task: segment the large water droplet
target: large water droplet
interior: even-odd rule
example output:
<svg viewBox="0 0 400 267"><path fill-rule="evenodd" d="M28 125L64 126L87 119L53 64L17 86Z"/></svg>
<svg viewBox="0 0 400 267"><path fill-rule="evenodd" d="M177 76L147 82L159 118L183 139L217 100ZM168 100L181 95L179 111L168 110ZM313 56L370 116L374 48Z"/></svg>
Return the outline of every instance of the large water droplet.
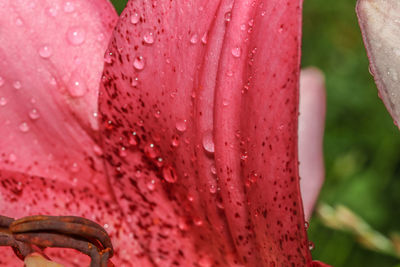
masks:
<svg viewBox="0 0 400 267"><path fill-rule="evenodd" d="M75 45L80 45L85 42L86 37L86 33L84 29L80 27L71 27L67 32L67 39L70 44Z"/></svg>
<svg viewBox="0 0 400 267"><path fill-rule="evenodd" d="M241 48L239 47L236 47L232 48L231 52L234 57L239 58L241 55Z"/></svg>
<svg viewBox="0 0 400 267"><path fill-rule="evenodd" d="M143 70L145 66L145 61L143 57L141 56L137 56L139 57L136 57L133 63L134 68L137 70Z"/></svg>
<svg viewBox="0 0 400 267"><path fill-rule="evenodd" d="M22 122L19 126L20 131L24 133L28 132L30 129L29 125L25 122Z"/></svg>
<svg viewBox="0 0 400 267"><path fill-rule="evenodd" d="M29 111L29 116L32 120L36 120L40 118L40 114L39 113L36 109L33 109Z"/></svg>
<svg viewBox="0 0 400 267"><path fill-rule="evenodd" d="M18 90L21 89L22 85L20 81L16 81L14 82L13 83L13 87Z"/></svg>
<svg viewBox="0 0 400 267"><path fill-rule="evenodd" d="M170 165L165 165L162 170L163 176L166 181L170 183L174 183L176 182L178 178L175 169Z"/></svg>
<svg viewBox="0 0 400 267"><path fill-rule="evenodd" d="M71 13L75 11L75 6L73 2L68 1L68 3L67 1L64 5L64 12L69 13Z"/></svg>
<svg viewBox="0 0 400 267"><path fill-rule="evenodd" d="M130 18L130 22L133 24L137 24L139 22L140 18L139 14L137 13L133 13Z"/></svg>
<svg viewBox="0 0 400 267"><path fill-rule="evenodd" d="M148 30L144 32L143 39L145 43L149 44L153 44L154 42L154 36L152 31L150 30Z"/></svg>
<svg viewBox="0 0 400 267"><path fill-rule="evenodd" d="M186 122L186 120L178 120L176 123L176 129L181 132L182 132L186 131L187 127Z"/></svg>
<svg viewBox="0 0 400 267"><path fill-rule="evenodd" d="M49 58L52 54L52 48L50 46L46 45L42 46L39 50L39 55L43 58Z"/></svg>
<svg viewBox="0 0 400 267"><path fill-rule="evenodd" d="M203 143L203 147L206 151L210 153L214 153L214 147L213 134L211 130L204 132L202 143Z"/></svg>
<svg viewBox="0 0 400 267"><path fill-rule="evenodd" d="M193 34L190 39L190 43L192 44L196 44L198 41L198 35L197 34Z"/></svg>
<svg viewBox="0 0 400 267"><path fill-rule="evenodd" d="M1 97L0 100L0 106L5 106L7 103L8 102L6 98L5 97Z"/></svg>
<svg viewBox="0 0 400 267"><path fill-rule="evenodd" d="M73 97L77 97L75 98L81 97L85 95L87 91L87 88L85 82L77 72L75 72L70 79L68 88L69 94Z"/></svg>

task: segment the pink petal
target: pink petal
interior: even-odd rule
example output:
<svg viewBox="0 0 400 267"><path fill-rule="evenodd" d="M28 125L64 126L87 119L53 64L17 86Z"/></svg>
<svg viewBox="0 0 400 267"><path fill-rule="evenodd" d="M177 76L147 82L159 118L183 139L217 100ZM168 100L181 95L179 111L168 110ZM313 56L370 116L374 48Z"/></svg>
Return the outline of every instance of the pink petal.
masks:
<svg viewBox="0 0 400 267"><path fill-rule="evenodd" d="M98 88L103 67L103 57L111 30L116 21L117 15L111 4L105 0L73 0L69 1L53 0L17 0L8 0L0 2L0 27L1 31L0 54L0 170L19 171L30 175L48 177L70 183L89 183L103 192L108 190L104 179L103 166L99 156L99 149L96 143L98 126L96 117Z"/></svg>
<svg viewBox="0 0 400 267"><path fill-rule="evenodd" d="M299 122L299 159L300 163L299 168L300 178L301 176L300 184L306 220L310 219L313 209L324 180L323 143L326 103L324 74L316 68L308 68L301 71L300 80L300 103L299 107L300 111Z"/></svg>
<svg viewBox="0 0 400 267"><path fill-rule="evenodd" d="M113 189L125 215L132 220L131 228L147 251L150 259L160 265L180 264L184 266L233 266L238 263L245 263L249 266L277 266L293 264L303 266L311 263L304 223L297 170L297 87L298 83L301 1L261 1L257 2L239 1L234 3L230 1L183 1L130 1L122 14L109 47L110 60L105 67L100 99L101 121L107 169ZM260 177L246 186L253 173ZM158 235L166 227L170 230L167 235Z"/></svg>
<svg viewBox="0 0 400 267"><path fill-rule="evenodd" d="M400 20L399 16L400 8L400 3L396 0L359 0L356 7L359 22L368 56L370 61L370 71L374 77L376 83L379 90L379 95L382 99L386 107L394 120L395 124L399 125L400 119L400 100L399 85L400 73L400 33L399 26Z"/></svg>
<svg viewBox="0 0 400 267"><path fill-rule="evenodd" d="M104 227L110 236L115 250L115 254L112 260L115 266L132 266L133 263L139 266L151 266L145 257L143 250L136 241L118 206L114 202L110 202L102 198L88 186L71 185L67 182L64 183L56 180L7 171L0 171L0 214L16 218L26 216L39 214L60 215L71 215L82 216L98 223ZM67 266L87 266L90 258L74 251L68 251L65 249L49 249L45 251L52 259ZM22 262L14 254L11 248L5 247L0 247L0 266L18 267L22 266Z"/></svg>

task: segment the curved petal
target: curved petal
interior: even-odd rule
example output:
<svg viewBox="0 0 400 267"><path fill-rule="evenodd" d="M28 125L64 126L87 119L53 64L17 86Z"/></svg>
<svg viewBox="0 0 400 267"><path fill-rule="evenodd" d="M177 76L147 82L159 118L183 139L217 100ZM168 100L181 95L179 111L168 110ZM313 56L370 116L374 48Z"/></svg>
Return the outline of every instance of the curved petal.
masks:
<svg viewBox="0 0 400 267"><path fill-rule="evenodd" d="M323 139L325 119L326 103L324 74L316 68L308 68L301 71L300 80L300 95L299 108L300 112L299 119L299 128L298 132L299 136L299 173L301 178L300 183L301 192L304 208L305 218L309 220L324 180L324 176Z"/></svg>
<svg viewBox="0 0 400 267"><path fill-rule="evenodd" d="M31 175L49 177L73 183L90 183L103 192L107 190L101 161L98 155L100 151L96 143L98 125L96 120L98 87L103 67L103 58L107 43L117 16L111 4L105 0L73 0L69 1L53 0L8 0L0 2L0 160L0 170L21 171Z"/></svg>
<svg viewBox="0 0 400 267"><path fill-rule="evenodd" d="M114 192L125 215L132 220L131 229L136 233L141 244L148 252L149 259L161 265L180 264L184 266L232 266L239 264L254 266L306 265L311 263L304 223L297 171L297 87L298 83L301 1L183 1L130 1L121 16L109 46L109 59L105 67L100 97L101 128L107 169ZM251 180L248 188L249 175L255 173L263 179ZM171 230L161 238L159 234L165 226ZM261 145L267 135L268 143L265 147Z"/></svg>
<svg viewBox="0 0 400 267"><path fill-rule="evenodd" d="M115 254L111 261L118 266L132 266L132 262L138 266L153 266L145 259L143 250L136 241L119 208L114 202L110 202L102 198L88 186L72 185L67 182L62 182L52 179L26 175L21 173L6 171L0 171L0 214L15 218L39 214L56 216L61 215L72 215L85 217L98 223L104 227L110 236L115 250ZM51 259L66 266L88 266L89 258L74 251L70 251L63 249L46 250ZM20 267L22 263L14 254L10 248L0 247L0 266Z"/></svg>
<svg viewBox="0 0 400 267"><path fill-rule="evenodd" d="M376 83L379 90L379 95L382 99L386 107L393 119L395 124L399 126L400 118L400 93L399 89L400 69L400 29L399 25L400 21L400 3L395 0L358 0L356 9L360 26L362 33L364 42L370 62L370 71L374 77Z"/></svg>

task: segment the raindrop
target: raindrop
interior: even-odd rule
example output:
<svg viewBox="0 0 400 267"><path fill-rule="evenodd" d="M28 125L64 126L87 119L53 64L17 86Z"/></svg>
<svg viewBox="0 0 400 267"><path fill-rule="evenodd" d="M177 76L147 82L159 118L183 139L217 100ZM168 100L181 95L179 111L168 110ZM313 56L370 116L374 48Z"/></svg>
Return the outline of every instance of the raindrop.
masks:
<svg viewBox="0 0 400 267"><path fill-rule="evenodd" d="M155 180L153 179L147 183L147 187L150 191L154 191L155 189Z"/></svg>
<svg viewBox="0 0 400 267"><path fill-rule="evenodd" d="M175 169L170 165L165 165L162 170L162 173L165 180L169 183L174 183L176 182L178 178Z"/></svg>
<svg viewBox="0 0 400 267"><path fill-rule="evenodd" d="M133 24L137 24L139 22L140 18L139 14L135 13L133 14L132 14L130 18L130 22Z"/></svg>
<svg viewBox="0 0 400 267"><path fill-rule="evenodd" d="M0 100L0 106L5 106L7 103L8 102L6 98L5 97L1 97Z"/></svg>
<svg viewBox="0 0 400 267"><path fill-rule="evenodd" d="M215 185L211 184L210 187L209 191L210 191L211 194L215 194L217 191L217 189Z"/></svg>
<svg viewBox="0 0 400 267"><path fill-rule="evenodd" d="M208 38L208 32L205 32L201 39L201 40L203 44L207 44Z"/></svg>
<svg viewBox="0 0 400 267"><path fill-rule="evenodd" d="M144 69L145 63L144 58L141 56L137 56L139 57L136 57L133 63L134 68L137 70L139 70L139 71Z"/></svg>
<svg viewBox="0 0 400 267"><path fill-rule="evenodd" d="M157 167L161 168L164 164L163 158L159 157L158 157L155 163Z"/></svg>
<svg viewBox="0 0 400 267"><path fill-rule="evenodd" d="M181 231L185 231L188 230L188 226L186 222L186 219L181 217L181 218L178 219L178 226Z"/></svg>
<svg viewBox="0 0 400 267"><path fill-rule="evenodd" d="M309 222L305 221L305 230L308 230L309 226Z"/></svg>
<svg viewBox="0 0 400 267"><path fill-rule="evenodd" d="M28 132L30 128L28 124L26 122L22 122L19 126L20 131L24 133Z"/></svg>
<svg viewBox="0 0 400 267"><path fill-rule="evenodd" d="M86 33L84 29L80 27L71 27L67 32L67 39L71 45L80 45L85 42L86 37Z"/></svg>
<svg viewBox="0 0 400 267"><path fill-rule="evenodd" d="M5 81L3 80L5 79L0 76L0 87L4 85Z"/></svg>
<svg viewBox="0 0 400 267"><path fill-rule="evenodd" d="M248 157L248 152L247 151L243 151L245 152L241 153L240 158L242 161L246 161Z"/></svg>
<svg viewBox="0 0 400 267"><path fill-rule="evenodd" d="M70 82L68 88L69 93L72 97L76 97L76 98L84 96L87 90L87 88L83 79L77 74L73 74L70 80Z"/></svg>
<svg viewBox="0 0 400 267"><path fill-rule="evenodd" d="M233 76L233 72L230 70L229 69L226 73L226 74L228 77L232 77Z"/></svg>
<svg viewBox="0 0 400 267"><path fill-rule="evenodd" d="M176 129L181 132L185 132L187 128L186 121L187 120L178 120L176 123Z"/></svg>
<svg viewBox="0 0 400 267"><path fill-rule="evenodd" d="M248 24L251 28L254 24L254 20L252 18L251 20L249 20Z"/></svg>
<svg viewBox="0 0 400 267"><path fill-rule="evenodd" d="M172 137L172 140L171 145L174 147L178 147L179 145L179 137L175 135Z"/></svg>
<svg viewBox="0 0 400 267"><path fill-rule="evenodd" d="M203 225L203 221L199 218L194 218L194 220L193 221L196 226L202 226Z"/></svg>
<svg viewBox="0 0 400 267"><path fill-rule="evenodd" d="M211 173L214 175L218 174L217 173L217 170L215 165L213 163L210 168Z"/></svg>
<svg viewBox="0 0 400 267"><path fill-rule="evenodd" d="M119 156L123 158L127 156L126 148L125 147L121 147L121 149L119 151Z"/></svg>
<svg viewBox="0 0 400 267"><path fill-rule="evenodd" d="M74 162L75 163L72 163L70 167L70 171L73 173L78 173L80 169L80 167L78 163Z"/></svg>
<svg viewBox="0 0 400 267"><path fill-rule="evenodd" d="M231 12L229 11L230 12L226 12L224 16L224 18L226 22L230 22L231 20Z"/></svg>
<svg viewBox="0 0 400 267"><path fill-rule="evenodd" d="M232 48L231 52L234 57L239 58L241 55L241 48L239 47L236 47Z"/></svg>
<svg viewBox="0 0 400 267"><path fill-rule="evenodd" d="M152 143L151 143L149 144L144 148L144 152L147 157L153 159L157 158L158 152L154 144Z"/></svg>
<svg viewBox="0 0 400 267"><path fill-rule="evenodd" d="M134 77L132 80L131 84L134 88L135 87L138 85L138 77Z"/></svg>
<svg viewBox="0 0 400 267"><path fill-rule="evenodd" d="M203 147L206 151L210 153L214 153L214 146L213 135L211 130L208 131L204 133L202 143L203 143Z"/></svg>
<svg viewBox="0 0 400 267"><path fill-rule="evenodd" d="M13 83L13 87L18 90L21 89L22 86L20 81L16 81L14 82Z"/></svg>
<svg viewBox="0 0 400 267"><path fill-rule="evenodd" d="M190 42L192 44L196 44L198 41L198 35L197 34L193 34L191 37Z"/></svg>
<svg viewBox="0 0 400 267"><path fill-rule="evenodd" d="M111 64L113 61L113 53L108 51L107 51L104 56L104 62L108 63L106 64Z"/></svg>
<svg viewBox="0 0 400 267"><path fill-rule="evenodd" d="M75 11L75 7L73 3L71 2L66 2L64 5L64 12L69 13L71 13Z"/></svg>
<svg viewBox="0 0 400 267"><path fill-rule="evenodd" d="M229 104L229 100L227 99L223 99L223 106L228 106Z"/></svg>
<svg viewBox="0 0 400 267"><path fill-rule="evenodd" d="M313 250L315 248L315 244L311 241L310 242L309 240L308 245L309 250Z"/></svg>
<svg viewBox="0 0 400 267"><path fill-rule="evenodd" d="M52 48L50 46L46 45L42 46L39 50L39 55L43 58L49 58L52 54Z"/></svg>
<svg viewBox="0 0 400 267"><path fill-rule="evenodd" d="M150 30L149 30L145 32L143 38L144 42L147 44L153 44L154 42L154 36L152 31Z"/></svg>
<svg viewBox="0 0 400 267"><path fill-rule="evenodd" d="M40 115L38 111L36 110L38 109L33 109L29 111L29 116L32 120L36 120L40 118Z"/></svg>
<svg viewBox="0 0 400 267"><path fill-rule="evenodd" d="M99 156L101 156L103 153L102 149L97 145L94 145L93 148L94 153Z"/></svg>

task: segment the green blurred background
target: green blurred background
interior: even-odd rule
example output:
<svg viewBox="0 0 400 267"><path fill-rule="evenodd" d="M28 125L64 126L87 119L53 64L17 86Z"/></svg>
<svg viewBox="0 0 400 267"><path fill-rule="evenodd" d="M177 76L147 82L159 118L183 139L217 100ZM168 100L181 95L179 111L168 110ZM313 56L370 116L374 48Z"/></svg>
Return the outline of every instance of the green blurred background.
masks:
<svg viewBox="0 0 400 267"><path fill-rule="evenodd" d="M316 66L324 71L326 76L327 96L327 111L326 132L324 144L326 171L326 180L318 202L333 206L344 205L364 220L373 228L388 237L393 233L400 233L400 181L397 177L400 173L400 133L378 97L376 87L368 71L368 62L355 15L355 0L337 0L333 1L313 0L304 0L303 56L302 66ZM375 252L362 246L351 232L333 230L325 225L320 216L315 215L310 222L309 237L315 244L313 251L313 257L337 267L346 266L346 267L369 266L374 267L395 266L400 263L400 257L388 256L381 252ZM127 0L113 0L117 10L121 12Z"/></svg>

